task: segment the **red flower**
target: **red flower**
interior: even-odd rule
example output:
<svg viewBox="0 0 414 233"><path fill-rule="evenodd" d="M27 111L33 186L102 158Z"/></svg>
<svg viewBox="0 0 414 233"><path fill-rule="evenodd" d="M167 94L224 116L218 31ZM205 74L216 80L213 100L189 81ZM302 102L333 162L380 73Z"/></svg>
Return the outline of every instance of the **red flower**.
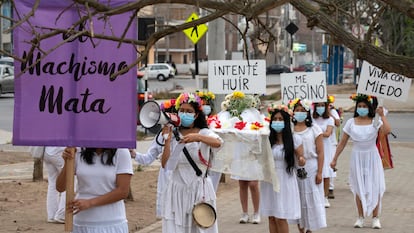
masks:
<svg viewBox="0 0 414 233"><path fill-rule="evenodd" d="M247 123L242 121L236 123L235 124L234 128L241 130L245 127Z"/></svg>
<svg viewBox="0 0 414 233"><path fill-rule="evenodd" d="M221 123L218 119L217 115L213 115L215 116L209 116L207 120L208 127L209 126L213 126L215 128L221 128Z"/></svg>
<svg viewBox="0 0 414 233"><path fill-rule="evenodd" d="M253 122L255 123L252 123L250 128L253 130L258 130L264 126L262 124L258 122Z"/></svg>

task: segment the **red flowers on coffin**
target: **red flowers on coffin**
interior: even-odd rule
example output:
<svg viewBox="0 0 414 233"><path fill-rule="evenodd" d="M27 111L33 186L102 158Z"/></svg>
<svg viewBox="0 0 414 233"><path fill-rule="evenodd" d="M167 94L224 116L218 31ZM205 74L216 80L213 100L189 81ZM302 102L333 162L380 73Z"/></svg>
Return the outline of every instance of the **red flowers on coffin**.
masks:
<svg viewBox="0 0 414 233"><path fill-rule="evenodd" d="M234 128L241 130L245 127L247 123L242 121L236 123L235 124Z"/></svg>

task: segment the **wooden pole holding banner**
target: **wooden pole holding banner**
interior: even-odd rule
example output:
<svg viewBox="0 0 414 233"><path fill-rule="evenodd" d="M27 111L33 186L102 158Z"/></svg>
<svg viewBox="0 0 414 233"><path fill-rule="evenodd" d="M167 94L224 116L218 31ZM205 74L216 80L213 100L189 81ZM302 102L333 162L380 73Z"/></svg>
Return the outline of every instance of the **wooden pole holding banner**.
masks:
<svg viewBox="0 0 414 233"><path fill-rule="evenodd" d="M74 199L74 165L76 148L70 148L72 156L72 159L67 160L66 163L66 201L65 222L65 232L72 232L73 226L73 210L69 210L67 209L69 205Z"/></svg>

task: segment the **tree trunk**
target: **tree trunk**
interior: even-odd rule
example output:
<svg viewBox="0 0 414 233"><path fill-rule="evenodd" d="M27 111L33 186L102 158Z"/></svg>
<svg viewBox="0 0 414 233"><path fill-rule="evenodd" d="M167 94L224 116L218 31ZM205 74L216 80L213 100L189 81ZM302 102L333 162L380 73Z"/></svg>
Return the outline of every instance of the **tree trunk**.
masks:
<svg viewBox="0 0 414 233"><path fill-rule="evenodd" d="M33 180L34 182L39 181L43 181L43 158L34 158L34 163L33 176Z"/></svg>

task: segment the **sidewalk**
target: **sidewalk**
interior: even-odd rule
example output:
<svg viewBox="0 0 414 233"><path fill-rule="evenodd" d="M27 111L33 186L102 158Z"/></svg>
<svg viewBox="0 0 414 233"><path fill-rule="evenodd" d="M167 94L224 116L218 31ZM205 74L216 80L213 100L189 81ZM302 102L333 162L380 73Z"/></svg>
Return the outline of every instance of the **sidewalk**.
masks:
<svg viewBox="0 0 414 233"><path fill-rule="evenodd" d="M338 162L338 175L335 181L335 199L330 199L331 207L326 209L327 221L328 227L317 231L321 233L352 233L356 232L373 233L383 232L390 233L410 233L414 232L414 223L412 219L414 211L414 206L411 204L414 197L414 187L410 185L413 173L411 166L414 162L414 156L410 156L413 148L409 143L392 143L391 146L394 157L395 168L385 171L387 191L384 195L381 219L382 229L378 230L370 228L371 224L371 218L366 218L364 229L354 229L353 225L357 215L352 193L351 193L347 183L349 171L349 156L352 145L348 145L343 152ZM241 210L238 193L238 190L234 190L234 193L226 193L218 196L217 207L219 233L261 233L268 232L268 223L267 219L262 217L262 221L259 225L251 224L239 224L238 221L240 216ZM135 233L162 233L161 220ZM296 225L289 225L290 232L298 232ZM251 210L251 201L249 205Z"/></svg>
<svg viewBox="0 0 414 233"><path fill-rule="evenodd" d="M356 209L353 198L347 183L349 171L349 156L352 145L348 145L342 153L338 163L338 176L335 181L335 199L330 199L331 207L327 209L327 219L328 227L317 231L323 233L333 232L342 233L349 233L359 231L366 233L376 232L397 233L410 233L414 232L414 221L412 221L414 214L414 207L413 203L414 195L414 186L410 185L412 182L414 158L412 154L414 147L411 143L404 143L392 142L391 146L395 168L385 171L387 190L384 196L381 219L383 229L379 230L374 230L370 228L371 221L370 217L366 219L366 227L363 229L354 229L352 226L357 216ZM238 189L233 192L219 193L217 204L218 224L220 233L231 233L235 232L244 233L259 233L268 232L267 219L263 218L261 223L257 225L251 224L239 224L238 221L240 216L241 210L238 193ZM9 179L10 177L27 178L32 178L33 162L10 165L0 165L0 179ZM11 145L12 133L0 129L0 151L17 151L28 152L28 147ZM414 101L401 102L384 100L384 106L392 112L414 112ZM349 98L349 94L335 94L335 107L342 107L346 110L352 109L355 105ZM154 224L147 227L135 233L145 233L149 232L156 233L161 233L161 222L159 221ZM137 150L140 152L145 152L152 141L137 141ZM411 88L409 100L414 99L414 88ZM277 87L267 89L269 93L273 93L278 91ZM297 232L296 226L290 224L290 232ZM160 165L154 164L155 168ZM251 201L249 205L251 210Z"/></svg>
<svg viewBox="0 0 414 233"><path fill-rule="evenodd" d="M383 229L377 230L369 228L371 221L368 217L366 221L366 226L363 230L353 228L352 226L356 218L356 208L354 204L353 197L347 184L349 167L349 156L352 145L348 145L343 152L338 163L338 176L335 180L335 199L330 199L331 207L327 209L327 219L328 227L316 232L326 233L330 232L345 233L349 233L357 231L362 231L366 233L376 233L380 232L393 233L410 233L414 232L414 223L412 219L414 212L414 205L411 203L414 198L414 186L412 186L412 164L414 164L414 156L411 155L414 147L411 143L405 143L391 142L391 148L393 154L395 169L385 170L387 190L384 196L381 219ZM231 192L219 192L217 204L218 224L220 233L262 233L268 231L267 219L263 217L261 223L257 225L251 224L239 224L238 220L240 216L241 210L237 188ZM8 179L13 178L30 179L32 175L33 162L10 165L0 165L0 179ZM161 233L161 220L135 233ZM27 151L27 147L13 146L9 145L1 145L1 150L6 151ZM150 140L137 142L137 150L144 153L151 143ZM290 232L297 232L296 226L290 225ZM159 165L155 164L153 166L155 170ZM248 203L251 211L251 202Z"/></svg>

